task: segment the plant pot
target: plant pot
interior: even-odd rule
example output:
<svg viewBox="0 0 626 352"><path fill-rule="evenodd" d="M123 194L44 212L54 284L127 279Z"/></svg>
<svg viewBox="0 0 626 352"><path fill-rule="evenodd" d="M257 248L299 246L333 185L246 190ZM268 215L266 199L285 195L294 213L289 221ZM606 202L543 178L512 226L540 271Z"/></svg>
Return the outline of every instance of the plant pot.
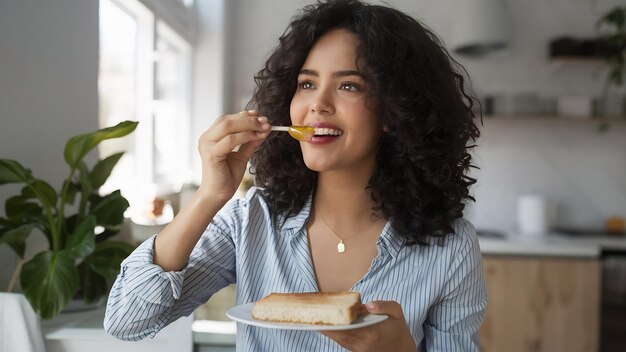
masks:
<svg viewBox="0 0 626 352"><path fill-rule="evenodd" d="M40 320L36 315L26 298L21 294L0 292L0 351L40 352L45 350L43 337Z"/></svg>

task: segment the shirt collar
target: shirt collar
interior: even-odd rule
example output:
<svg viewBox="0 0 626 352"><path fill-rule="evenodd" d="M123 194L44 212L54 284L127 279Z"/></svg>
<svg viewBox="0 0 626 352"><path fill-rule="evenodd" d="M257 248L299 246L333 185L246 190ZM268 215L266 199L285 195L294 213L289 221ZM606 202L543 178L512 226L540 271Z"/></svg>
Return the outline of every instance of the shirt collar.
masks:
<svg viewBox="0 0 626 352"><path fill-rule="evenodd" d="M310 215L312 202L312 193L308 198L300 212L294 216L286 218L281 230L288 233L293 237L294 237L300 234L305 234L304 228ZM393 228L392 221L387 221L377 242L378 247L382 246L385 249L395 258L405 244L405 239L400 236Z"/></svg>
<svg viewBox="0 0 626 352"><path fill-rule="evenodd" d="M299 233L304 233L304 231L301 231L305 226L307 222L310 215L312 200L312 195L311 193L299 213L294 216L289 217L283 222L282 231L291 230L291 235L294 236Z"/></svg>
<svg viewBox="0 0 626 352"><path fill-rule="evenodd" d="M397 233L393 228L391 219L385 225L379 238L376 245L381 245L386 248L395 259L404 245L406 240Z"/></svg>

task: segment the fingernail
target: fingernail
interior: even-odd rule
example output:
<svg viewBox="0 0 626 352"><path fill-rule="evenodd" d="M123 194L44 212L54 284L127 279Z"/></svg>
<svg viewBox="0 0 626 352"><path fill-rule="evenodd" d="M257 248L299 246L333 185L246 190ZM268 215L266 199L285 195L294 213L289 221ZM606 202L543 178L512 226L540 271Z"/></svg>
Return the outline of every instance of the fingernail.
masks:
<svg viewBox="0 0 626 352"><path fill-rule="evenodd" d="M259 117L257 119L260 123L264 124L269 122L268 121L267 117L263 116Z"/></svg>
<svg viewBox="0 0 626 352"><path fill-rule="evenodd" d="M257 113L257 111L253 109L254 110L248 110L248 113L253 114Z"/></svg>
<svg viewBox="0 0 626 352"><path fill-rule="evenodd" d="M371 310L375 308L375 304L373 302L369 302L365 304L365 307L369 310Z"/></svg>

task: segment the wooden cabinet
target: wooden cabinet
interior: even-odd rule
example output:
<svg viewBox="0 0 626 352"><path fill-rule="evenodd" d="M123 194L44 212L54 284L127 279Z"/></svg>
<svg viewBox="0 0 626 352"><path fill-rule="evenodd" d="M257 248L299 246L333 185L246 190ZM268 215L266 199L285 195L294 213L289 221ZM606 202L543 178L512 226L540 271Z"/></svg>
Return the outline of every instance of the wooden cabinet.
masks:
<svg viewBox="0 0 626 352"><path fill-rule="evenodd" d="M595 352L599 349L601 283L601 262L596 259L564 259L558 258L485 256L483 261L488 290L488 303L485 319L481 327L480 334L484 352L515 352L519 351L554 352L564 351L571 352Z"/></svg>

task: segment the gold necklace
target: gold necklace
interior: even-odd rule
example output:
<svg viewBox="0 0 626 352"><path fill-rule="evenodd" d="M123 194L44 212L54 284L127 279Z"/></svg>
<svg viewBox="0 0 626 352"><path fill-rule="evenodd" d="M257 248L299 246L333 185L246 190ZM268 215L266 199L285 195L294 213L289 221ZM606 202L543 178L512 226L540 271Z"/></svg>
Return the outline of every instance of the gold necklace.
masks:
<svg viewBox="0 0 626 352"><path fill-rule="evenodd" d="M342 238L337 235L330 227L323 218L320 211L319 213L316 208L316 212L319 217L321 221L324 225L331 233L333 235L340 241L337 245L337 249L338 253L342 253L345 252L346 248Z"/></svg>

